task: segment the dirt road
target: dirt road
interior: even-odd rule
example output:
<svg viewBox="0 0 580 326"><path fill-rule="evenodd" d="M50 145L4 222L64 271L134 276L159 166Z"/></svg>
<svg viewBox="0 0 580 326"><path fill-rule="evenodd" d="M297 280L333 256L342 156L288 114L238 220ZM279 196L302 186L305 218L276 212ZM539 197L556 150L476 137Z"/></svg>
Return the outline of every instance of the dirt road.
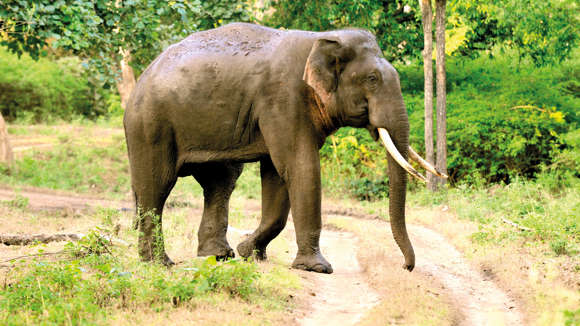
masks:
<svg viewBox="0 0 580 326"><path fill-rule="evenodd" d="M418 258L415 273L432 278L443 285L452 302L455 310L459 311L458 324L463 325L524 325L524 319L516 303L490 279L469 265L460 252L447 242L443 236L425 227L410 225L409 230ZM376 305L390 298L382 298L368 284L367 277L357 261L357 252L358 240L352 233L324 230L321 242L321 246L326 257L333 264L334 274L327 275L297 271L306 281L311 282L312 292L305 307L295 313L297 321L300 325L355 325ZM29 201L29 208L65 208L82 209L92 207L105 207L130 210L131 204L126 202L113 201L84 196L72 196L68 194L35 189L22 190L17 192L5 188L0 190L0 201L12 200L18 196L26 197ZM339 217L348 219L353 223L357 223L361 217L347 217L343 215ZM388 229L388 223L376 221L383 228ZM296 250L294 241L291 241L290 250ZM326 208L325 211L336 212L334 208Z"/></svg>

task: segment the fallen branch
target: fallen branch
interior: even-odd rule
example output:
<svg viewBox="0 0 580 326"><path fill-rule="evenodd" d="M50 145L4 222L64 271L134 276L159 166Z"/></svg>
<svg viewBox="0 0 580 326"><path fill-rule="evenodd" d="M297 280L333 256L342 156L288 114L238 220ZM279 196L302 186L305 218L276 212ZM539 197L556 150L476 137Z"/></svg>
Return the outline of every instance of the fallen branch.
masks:
<svg viewBox="0 0 580 326"><path fill-rule="evenodd" d="M507 223L508 224L521 230L522 231L533 231L533 229L526 227L520 225L512 221L502 217L503 222Z"/></svg>
<svg viewBox="0 0 580 326"><path fill-rule="evenodd" d="M46 243L60 241L77 241L83 237L83 234L78 234L72 233L70 234L44 234L24 235L20 235L0 234L0 244L9 245L27 245L35 243Z"/></svg>
<svg viewBox="0 0 580 326"><path fill-rule="evenodd" d="M66 234L44 234L24 235L20 235L0 234L0 244L9 245L20 245L18 246L28 245L36 243L45 243L61 241L77 241L86 236L85 234L79 233L68 233ZM105 235L101 235L101 237L113 243L118 244L125 246L129 246L129 243L123 240L115 238L110 237Z"/></svg>

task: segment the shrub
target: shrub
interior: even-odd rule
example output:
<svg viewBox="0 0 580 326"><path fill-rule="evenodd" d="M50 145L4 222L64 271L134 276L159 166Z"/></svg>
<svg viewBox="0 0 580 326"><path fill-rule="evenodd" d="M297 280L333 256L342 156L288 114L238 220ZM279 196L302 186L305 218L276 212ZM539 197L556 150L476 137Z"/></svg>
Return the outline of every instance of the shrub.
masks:
<svg viewBox="0 0 580 326"><path fill-rule="evenodd" d="M577 126L580 121L577 109L580 105L577 89L580 72L577 63L580 56L577 50L575 56L561 66L538 68L507 53L494 58L482 57L474 60L450 59L447 66L448 70L447 120L448 166L451 182L469 181L480 176L487 183L502 182L509 183L516 175L534 179L544 166L549 166L555 162L557 153L569 146L562 135ZM422 72L419 66L402 66L400 70L403 91L410 116L412 145L424 150L424 114Z"/></svg>
<svg viewBox="0 0 580 326"><path fill-rule="evenodd" d="M50 121L57 119L70 120L75 116L94 117L105 112L99 112L96 93L101 94L92 88L83 72L79 59L73 57L60 59L55 61L44 58L35 61L25 54L19 58L0 47L0 111L9 122L18 119L31 122Z"/></svg>
<svg viewBox="0 0 580 326"><path fill-rule="evenodd" d="M379 143L374 141L365 129L342 128L335 134L327 138L326 142L320 152L322 163L323 182L328 190L335 192L351 195L362 200L377 200L388 196L387 178L387 160L386 151Z"/></svg>
<svg viewBox="0 0 580 326"><path fill-rule="evenodd" d="M73 260L48 262L38 261L32 262L10 272L10 284L0 288L0 324L5 325L36 324L49 325L73 324L78 325L110 324L104 322L116 308L134 310L151 307L157 312L188 304L196 298L203 298L219 292L247 301L264 289L256 282L261 275L255 263L239 259L235 259L224 262L217 262L214 256L202 260L196 259L186 268L177 268L170 270L158 264L139 264L126 259L121 259L110 252L99 255L76 255L73 249ZM84 241L92 248L102 246L93 238Z"/></svg>

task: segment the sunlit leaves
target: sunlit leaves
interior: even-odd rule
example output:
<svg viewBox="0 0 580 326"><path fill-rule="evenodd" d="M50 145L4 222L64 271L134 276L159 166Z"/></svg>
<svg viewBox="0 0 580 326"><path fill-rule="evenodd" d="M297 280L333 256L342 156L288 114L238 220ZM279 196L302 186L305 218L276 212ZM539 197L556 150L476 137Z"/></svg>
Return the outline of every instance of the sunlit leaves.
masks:
<svg viewBox="0 0 580 326"><path fill-rule="evenodd" d="M0 31L3 36L0 40L0 45L5 45L13 52L20 54L28 53L34 58L38 58L46 47L68 51L83 58L87 58L90 67L104 76L109 84L113 82L121 56L118 49L122 48L132 53L132 65L140 72L163 48L195 31L211 28L233 21L245 21L249 19L245 3L240 0L219 1L181 0L170 1L148 0L128 0L122 1L100 0L40 0L28 1L4 0L0 11Z"/></svg>
<svg viewBox="0 0 580 326"><path fill-rule="evenodd" d="M461 20L468 28L466 35L467 41L457 50L464 55L472 55L477 54L479 50L490 50L495 43L518 49L522 56L530 57L536 65L541 66L560 62L569 56L579 40L578 4L570 0L549 0L545 1L533 0L494 0L490 1L476 0L450 0L451 11L459 15Z"/></svg>
<svg viewBox="0 0 580 326"><path fill-rule="evenodd" d="M418 55L422 46L422 39L420 19L417 14L418 6L415 0L392 0L388 1L370 0L338 1L318 0L314 1L298 0L281 0L272 2L272 6L275 10L272 15L264 20L266 24L275 27L320 31L337 29L347 27L358 27L367 29L375 34L386 58L391 61L403 61L411 57Z"/></svg>

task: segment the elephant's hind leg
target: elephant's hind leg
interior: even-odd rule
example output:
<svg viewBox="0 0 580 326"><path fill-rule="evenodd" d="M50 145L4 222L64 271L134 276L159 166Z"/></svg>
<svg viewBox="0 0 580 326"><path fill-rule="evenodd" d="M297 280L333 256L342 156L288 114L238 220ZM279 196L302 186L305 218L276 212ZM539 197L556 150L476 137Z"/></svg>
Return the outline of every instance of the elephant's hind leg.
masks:
<svg viewBox="0 0 580 326"><path fill-rule="evenodd" d="M133 190L135 194L137 213L136 221L139 232L139 254L141 259L145 261L155 260L167 265L173 264L165 252L162 225L162 215L165 202L177 179L173 157L170 151L172 147L164 144L134 144L142 148L131 153L130 158ZM128 143L130 148L135 147Z"/></svg>
<svg viewBox="0 0 580 326"><path fill-rule="evenodd" d="M286 224L290 207L290 203L287 189L285 184L278 174L269 158L261 161L262 201L262 218L259 226L250 237L238 245L237 249L239 254L244 257L249 257L255 252L257 259L263 260L267 258L266 251L267 245L282 231Z"/></svg>
<svg viewBox="0 0 580 326"><path fill-rule="evenodd" d="M228 220L229 200L235 186L235 184L243 169L243 164L225 163L205 163L195 167L192 174L202 187L204 192L204 209L200 226L198 233L198 256L209 256L213 255L220 259L225 259L235 257L234 252L228 243L226 236L228 225Z"/></svg>

